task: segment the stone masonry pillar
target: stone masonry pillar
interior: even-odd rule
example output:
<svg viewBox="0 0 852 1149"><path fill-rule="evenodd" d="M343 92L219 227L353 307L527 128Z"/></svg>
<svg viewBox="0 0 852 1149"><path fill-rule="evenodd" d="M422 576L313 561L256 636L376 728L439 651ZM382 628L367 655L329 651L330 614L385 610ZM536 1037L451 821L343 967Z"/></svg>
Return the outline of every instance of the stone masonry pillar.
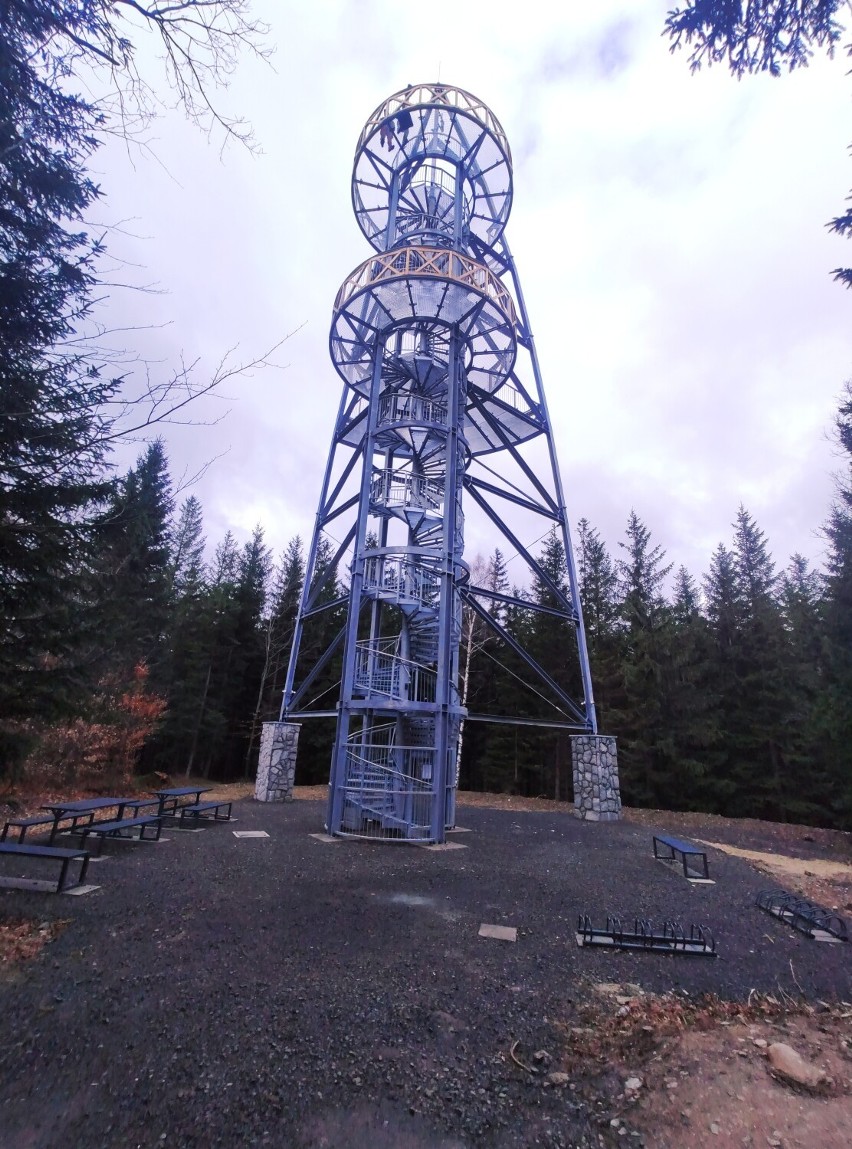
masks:
<svg viewBox="0 0 852 1149"><path fill-rule="evenodd" d="M292 801L298 740L300 729L300 724L280 722L264 722L262 728L255 792L256 800L266 802Z"/></svg>
<svg viewBox="0 0 852 1149"><path fill-rule="evenodd" d="M620 818L621 806L615 737L610 736L594 735L571 736L574 792L574 814L580 819L596 821L614 821Z"/></svg>

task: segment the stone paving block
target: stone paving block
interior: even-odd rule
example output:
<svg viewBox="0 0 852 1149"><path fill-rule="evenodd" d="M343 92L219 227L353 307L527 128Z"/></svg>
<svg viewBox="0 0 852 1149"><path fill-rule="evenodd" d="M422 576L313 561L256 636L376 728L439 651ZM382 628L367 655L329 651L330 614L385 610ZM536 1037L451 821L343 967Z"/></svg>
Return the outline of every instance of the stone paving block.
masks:
<svg viewBox="0 0 852 1149"><path fill-rule="evenodd" d="M517 942L517 927L512 927L482 923L478 932L478 936L502 941L513 942Z"/></svg>

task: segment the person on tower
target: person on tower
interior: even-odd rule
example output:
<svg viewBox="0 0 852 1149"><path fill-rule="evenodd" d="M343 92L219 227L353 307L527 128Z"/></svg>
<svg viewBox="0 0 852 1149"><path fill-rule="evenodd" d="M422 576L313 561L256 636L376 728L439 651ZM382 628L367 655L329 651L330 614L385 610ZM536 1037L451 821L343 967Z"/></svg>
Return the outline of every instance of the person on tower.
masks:
<svg viewBox="0 0 852 1149"><path fill-rule="evenodd" d="M397 116L397 127L401 135L401 142L403 145L407 142L408 134L413 126L413 119L409 110L404 108Z"/></svg>
<svg viewBox="0 0 852 1149"><path fill-rule="evenodd" d="M388 151L392 153L394 149L394 138L392 126L392 118L388 118L381 123L380 128L380 144L387 147Z"/></svg>

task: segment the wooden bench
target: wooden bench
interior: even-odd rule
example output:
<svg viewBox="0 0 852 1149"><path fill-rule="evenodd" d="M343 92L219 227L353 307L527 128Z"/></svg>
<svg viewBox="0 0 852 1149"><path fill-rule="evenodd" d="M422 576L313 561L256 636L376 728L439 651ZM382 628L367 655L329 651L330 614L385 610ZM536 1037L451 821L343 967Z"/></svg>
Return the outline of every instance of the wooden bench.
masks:
<svg viewBox="0 0 852 1149"><path fill-rule="evenodd" d="M231 821L232 802L223 802L207 801L179 807L180 821L181 826L186 822L197 824L201 821ZM223 816L218 812L224 808L226 812Z"/></svg>
<svg viewBox="0 0 852 1149"><path fill-rule="evenodd" d="M60 874L56 884L38 879L34 879L0 876L0 886L10 888L29 889L60 893L84 884L90 856L86 849L68 849L34 845L30 843L13 843L0 841L0 856L26 857L53 860L60 863ZM70 865L73 860L80 860L81 864L77 882L68 885L67 880Z"/></svg>
<svg viewBox="0 0 852 1149"><path fill-rule="evenodd" d="M155 841L160 839L161 829L161 822L158 815L150 815L108 822L93 822L72 831L81 835L84 846L89 835L95 835L99 838L98 848L94 856L99 858L102 852L104 840L108 837L115 838L125 838L125 832L138 828L139 834L131 837L127 840L134 840ZM150 828L156 831L148 836L145 831Z"/></svg>
<svg viewBox="0 0 852 1149"><path fill-rule="evenodd" d="M0 843L6 842L10 828L17 828L19 831L18 844L24 843L27 831L30 827L37 826L54 827L58 824L52 815L33 815L31 816L11 819L6 822L0 836ZM92 821L93 813L79 814L69 814L64 818L60 818L58 822L71 821L72 829L76 827L79 821Z"/></svg>
<svg viewBox="0 0 852 1149"><path fill-rule="evenodd" d="M690 881L710 881L706 852L696 846L673 837L665 835L654 835L653 840L654 855L655 859L667 862L676 862L679 856L682 862L684 876ZM700 871L690 867L690 859L699 859ZM660 846L669 851L664 854L659 853Z"/></svg>

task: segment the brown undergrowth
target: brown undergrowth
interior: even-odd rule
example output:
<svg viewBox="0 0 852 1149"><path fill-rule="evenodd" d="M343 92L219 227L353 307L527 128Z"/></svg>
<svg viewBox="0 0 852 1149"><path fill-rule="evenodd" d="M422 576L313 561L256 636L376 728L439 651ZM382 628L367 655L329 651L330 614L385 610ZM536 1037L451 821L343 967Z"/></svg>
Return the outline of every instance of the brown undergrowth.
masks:
<svg viewBox="0 0 852 1149"><path fill-rule="evenodd" d="M7 974L18 965L35 957L67 927L69 920L43 921L36 921L17 916L13 916L0 921L0 971Z"/></svg>

